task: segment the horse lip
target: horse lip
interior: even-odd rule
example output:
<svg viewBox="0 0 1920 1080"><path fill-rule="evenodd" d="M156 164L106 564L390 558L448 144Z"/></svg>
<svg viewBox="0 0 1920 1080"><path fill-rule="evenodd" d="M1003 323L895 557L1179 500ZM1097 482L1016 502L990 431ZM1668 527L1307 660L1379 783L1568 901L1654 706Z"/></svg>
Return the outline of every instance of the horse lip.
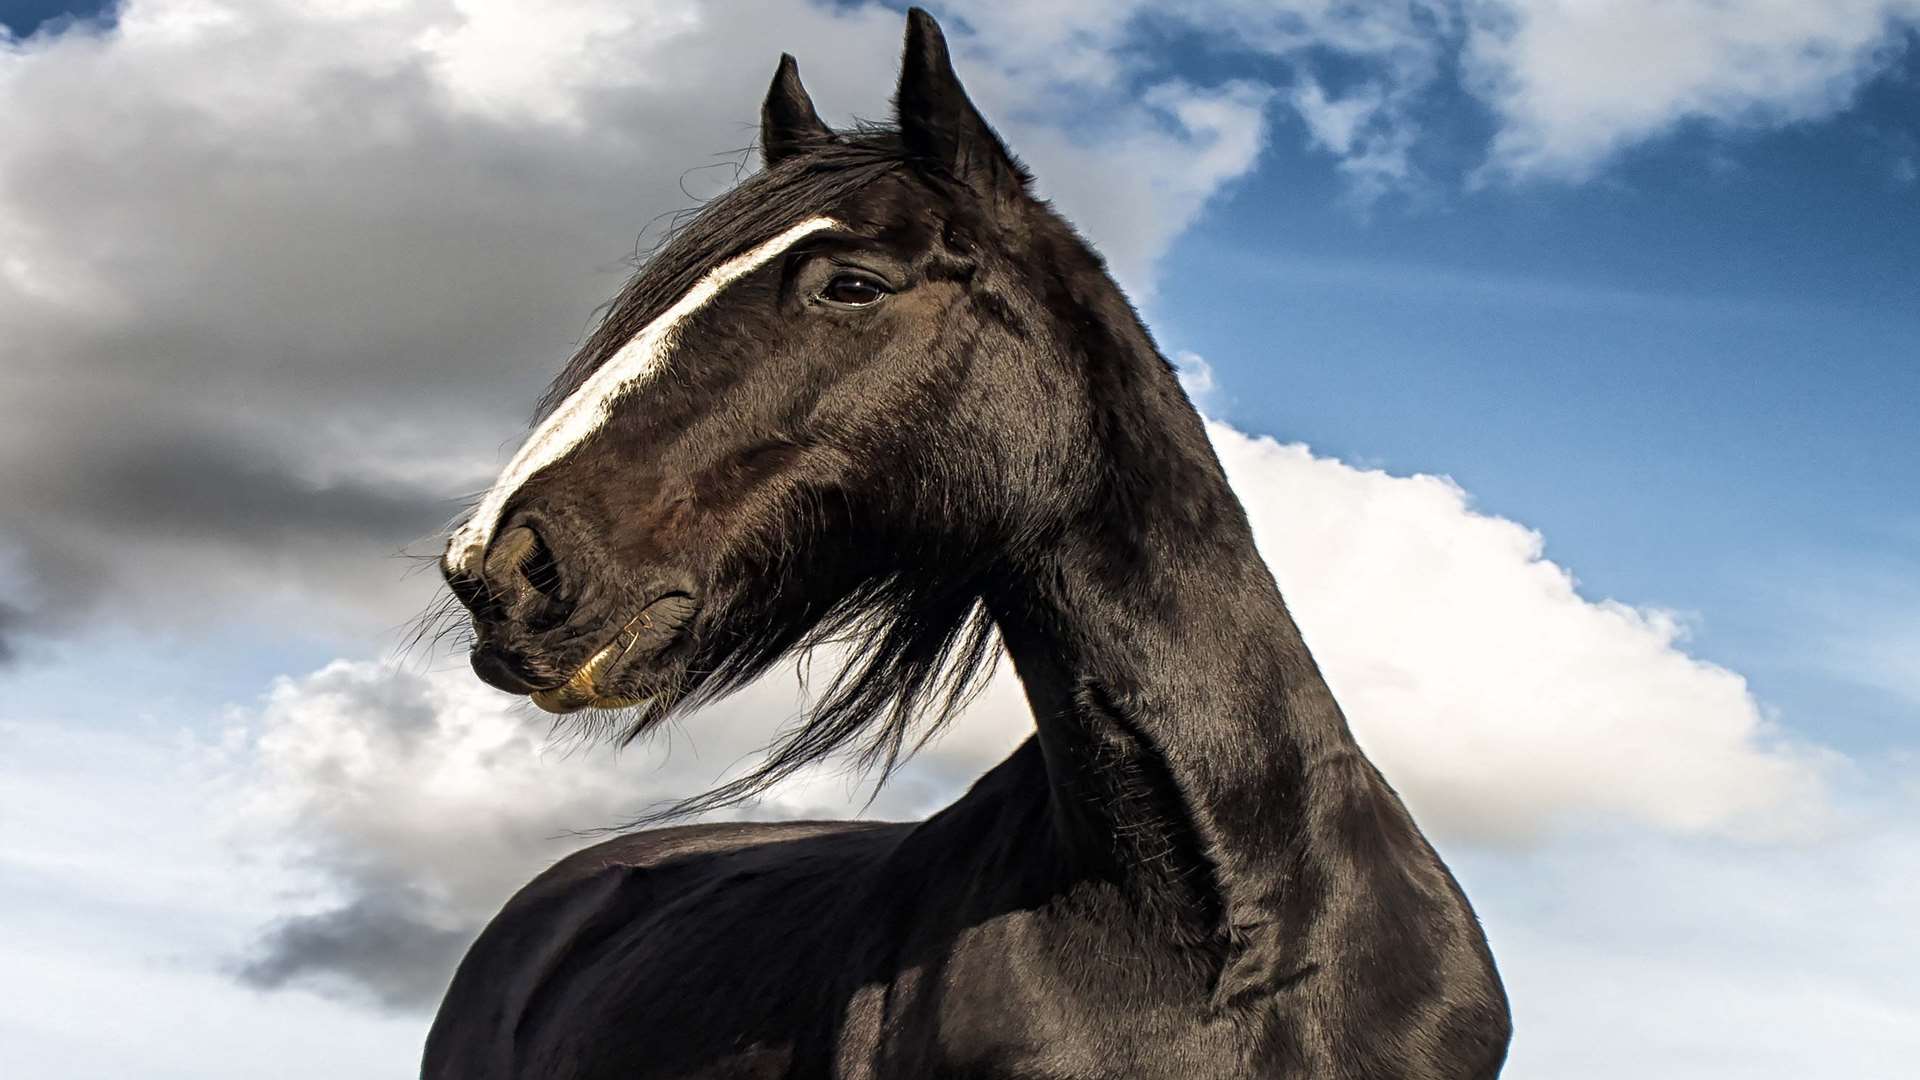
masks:
<svg viewBox="0 0 1920 1080"><path fill-rule="evenodd" d="M594 653L559 685L534 691L528 696L536 706L549 713L568 714L589 707L618 708L643 703L647 698L610 698L602 696L599 679L612 667L621 661L649 634L661 637L656 646L671 638L691 614L694 604L691 596L676 592L662 595L646 605L604 645ZM666 610L656 619L654 614L665 606Z"/></svg>

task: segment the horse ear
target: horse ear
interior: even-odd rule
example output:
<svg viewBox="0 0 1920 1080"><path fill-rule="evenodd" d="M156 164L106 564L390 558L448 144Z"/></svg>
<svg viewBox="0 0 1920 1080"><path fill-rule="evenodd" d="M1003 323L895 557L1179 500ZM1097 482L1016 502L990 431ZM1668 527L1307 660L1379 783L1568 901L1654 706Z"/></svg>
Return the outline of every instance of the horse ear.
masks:
<svg viewBox="0 0 1920 1080"><path fill-rule="evenodd" d="M943 33L933 17L918 7L909 9L901 76L895 99L896 118L907 154L968 184L985 197L1005 197L1024 192L1029 178L970 100L955 74Z"/></svg>
<svg viewBox="0 0 1920 1080"><path fill-rule="evenodd" d="M761 132L761 151L765 165L771 167L803 150L831 141L834 134L819 117L810 98L800 80L797 63L791 55L783 53L762 109Z"/></svg>

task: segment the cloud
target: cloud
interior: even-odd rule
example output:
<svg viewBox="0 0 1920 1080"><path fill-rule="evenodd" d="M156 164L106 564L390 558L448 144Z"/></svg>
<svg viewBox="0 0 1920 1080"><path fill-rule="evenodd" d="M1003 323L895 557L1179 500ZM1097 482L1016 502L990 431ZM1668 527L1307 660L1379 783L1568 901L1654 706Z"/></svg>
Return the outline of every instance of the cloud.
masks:
<svg viewBox="0 0 1920 1080"><path fill-rule="evenodd" d="M1477 175L1480 180L1587 179L1626 149L1695 122L1733 133L1828 117L1848 107L1861 86L1892 68L1920 23L1917 0L1851 0L1813 5L1788 0L1635 0L1590 5L1548 0L1422 0L1411 4L1358 6L1312 2L1260 6L1270 28L1246 35L1247 45L1293 59L1298 74L1290 99L1314 145L1335 157L1363 199L1424 181L1418 164L1434 130L1458 131L1441 120L1456 87L1492 113L1493 132ZM1337 57L1346 69L1340 90L1326 89L1314 50ZM1245 27L1243 5L1230 1L1208 7L1238 13Z"/></svg>
<svg viewBox="0 0 1920 1080"><path fill-rule="evenodd" d="M898 12L877 5L732 4L722 19L696 0L644 4L591 0L560 4L129 0L111 28L77 26L0 47L0 108L10 119L0 147L0 345L14 377L0 403L1 496L12 510L0 524L0 551L36 589L12 599L29 614L19 626L44 633L98 617L161 626L190 609L213 619L278 625L319 606L342 634L392 626L425 601L426 586L398 587L394 548L431 531L496 470L541 389L667 218L737 176L775 57L796 52L819 103L837 121L886 113L902 28ZM1106 248L1119 274L1144 293L1155 262L1215 191L1252 167L1265 131L1259 88L1165 83L1140 97L1095 75L1049 73L956 29L965 75L1064 208Z"/></svg>
<svg viewBox="0 0 1920 1080"><path fill-rule="evenodd" d="M20 608L0 600L0 669L14 662L18 656L18 648L15 642L15 637L22 632L26 622L25 614Z"/></svg>
<svg viewBox="0 0 1920 1080"><path fill-rule="evenodd" d="M1171 23L1225 48L1278 61L1288 73L1286 101L1301 120L1310 145L1332 156L1362 201L1434 181L1421 168L1435 147L1435 131L1454 138L1462 129L1448 117L1464 95L1489 112L1493 130L1477 174L1481 180L1586 179L1627 148L1697 122L1731 133L1823 118L1844 109L1862 85L1889 70L1910 46L1910 35L1920 24L1920 0L1617 0L1607 3L1569 3L1564 0L1420 0L1391 4L1358 4L1316 0L1202 0L1179 7L1124 1L1100 5L959 5L990 37L1018 40L1022 56L1054 56L1072 70L1126 49L1132 31Z"/></svg>
<svg viewBox="0 0 1920 1080"><path fill-rule="evenodd" d="M1300 76L1289 101L1307 129L1310 143L1334 157L1353 185L1352 196L1365 203L1412 182L1415 174L1412 157L1417 131L1402 90L1396 93L1378 81L1366 83L1339 96L1331 96L1322 83L1309 72Z"/></svg>
<svg viewBox="0 0 1920 1080"><path fill-rule="evenodd" d="M285 920L265 934L256 954L238 967L237 974L244 983L264 989L279 989L293 983L324 986L341 982L349 992L367 993L381 1007L397 1010L416 1009L436 1003L445 990L451 974L475 934L472 925L449 929L431 924L420 916L426 902L402 887L359 897L335 909Z"/></svg>
<svg viewBox="0 0 1920 1080"><path fill-rule="evenodd" d="M1195 406L1205 412L1210 411L1210 406L1219 389L1215 373L1210 363L1198 354L1188 350L1181 350L1174 355L1173 361L1181 387Z"/></svg>
<svg viewBox="0 0 1920 1080"><path fill-rule="evenodd" d="M1913 0L1842 0L1814 5L1781 0L1631 0L1603 5L1571 4L1550 0L1516 0L1484 7L1477 13L1463 53L1468 85L1493 108L1501 124L1492 144L1490 166L1505 174L1583 178L1619 150L1693 120L1732 130L1773 126L1829 116L1847 106L1860 86L1888 69L1908 47L1909 35L1920 22L1920 3Z"/></svg>
<svg viewBox="0 0 1920 1080"><path fill-rule="evenodd" d="M1680 836L1805 836L1830 816L1822 775L1829 756L1776 733L1739 675L1689 656L1673 616L1581 596L1568 572L1543 557L1541 536L1513 522L1473 511L1467 493L1443 478L1370 472L1215 423L1209 429L1281 586L1363 743L1427 828L1447 845L1516 850L1596 828L1645 828ZM747 762L805 707L799 671L789 666L623 755L598 747L547 745L545 721L456 668L430 674L343 660L303 678L280 679L249 726L254 733L255 814L277 826L318 880L320 905L271 929L244 972L257 983L355 987L388 1004L420 1007L434 1002L457 949L522 881L587 839L578 832L619 825L658 803L702 791ZM828 770L801 775L751 810L752 817L921 817L953 799L1032 729L1021 690L1004 664L981 700L870 804L857 779ZM402 965L382 942L405 939L423 950Z"/></svg>
<svg viewBox="0 0 1920 1080"><path fill-rule="evenodd" d="M375 663L340 661L304 677L279 679L249 722L251 756L243 773L242 830L256 842L285 852L314 879L308 906L271 926L237 968L243 980L265 987L299 985L358 994L395 1008L432 1006L465 945L512 891L551 862L591 841L590 831L618 827L662 803L700 791L767 745L780 723L798 717L803 697L799 669L789 666L629 751L550 741L548 723L521 701L488 689L463 668L424 673ZM920 816L933 811L1016 745L1028 723L1010 679L988 690L981 716L950 735L871 806L854 778L823 769L786 783L751 811L753 817Z"/></svg>
<svg viewBox="0 0 1920 1080"><path fill-rule="evenodd" d="M1304 446L1249 436L1215 422L1210 431L1254 525L1259 544L1364 746L1426 822L1449 834L1487 841L1524 841L1580 821L1625 820L1679 832L1739 830L1786 806L1810 813L1820 805L1823 753L1791 742L1770 723L1740 675L1686 654L1683 624L1671 613L1582 597L1570 572L1544 557L1542 536L1518 523L1474 511L1466 491L1442 476L1397 477L1315 456Z"/></svg>

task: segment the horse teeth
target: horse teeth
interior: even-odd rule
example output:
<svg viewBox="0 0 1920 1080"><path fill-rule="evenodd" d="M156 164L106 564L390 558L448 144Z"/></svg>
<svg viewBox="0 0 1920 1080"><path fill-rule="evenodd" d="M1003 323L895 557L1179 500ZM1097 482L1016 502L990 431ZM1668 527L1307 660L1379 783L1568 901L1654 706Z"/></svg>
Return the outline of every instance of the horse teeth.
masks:
<svg viewBox="0 0 1920 1080"><path fill-rule="evenodd" d="M618 643L617 639L601 648L560 687L534 692L530 697L535 705L545 711L557 714L571 713L596 703L598 696L596 683L601 670L613 654Z"/></svg>

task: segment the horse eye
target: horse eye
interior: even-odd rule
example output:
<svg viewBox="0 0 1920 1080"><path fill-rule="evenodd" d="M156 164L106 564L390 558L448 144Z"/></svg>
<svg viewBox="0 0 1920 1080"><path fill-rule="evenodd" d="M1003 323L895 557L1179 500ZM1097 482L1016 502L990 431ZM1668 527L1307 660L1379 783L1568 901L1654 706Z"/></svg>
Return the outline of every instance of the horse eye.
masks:
<svg viewBox="0 0 1920 1080"><path fill-rule="evenodd" d="M885 284L866 274L843 272L834 275L824 286L819 294L822 299L841 306L860 307L870 305L890 294L891 290Z"/></svg>

